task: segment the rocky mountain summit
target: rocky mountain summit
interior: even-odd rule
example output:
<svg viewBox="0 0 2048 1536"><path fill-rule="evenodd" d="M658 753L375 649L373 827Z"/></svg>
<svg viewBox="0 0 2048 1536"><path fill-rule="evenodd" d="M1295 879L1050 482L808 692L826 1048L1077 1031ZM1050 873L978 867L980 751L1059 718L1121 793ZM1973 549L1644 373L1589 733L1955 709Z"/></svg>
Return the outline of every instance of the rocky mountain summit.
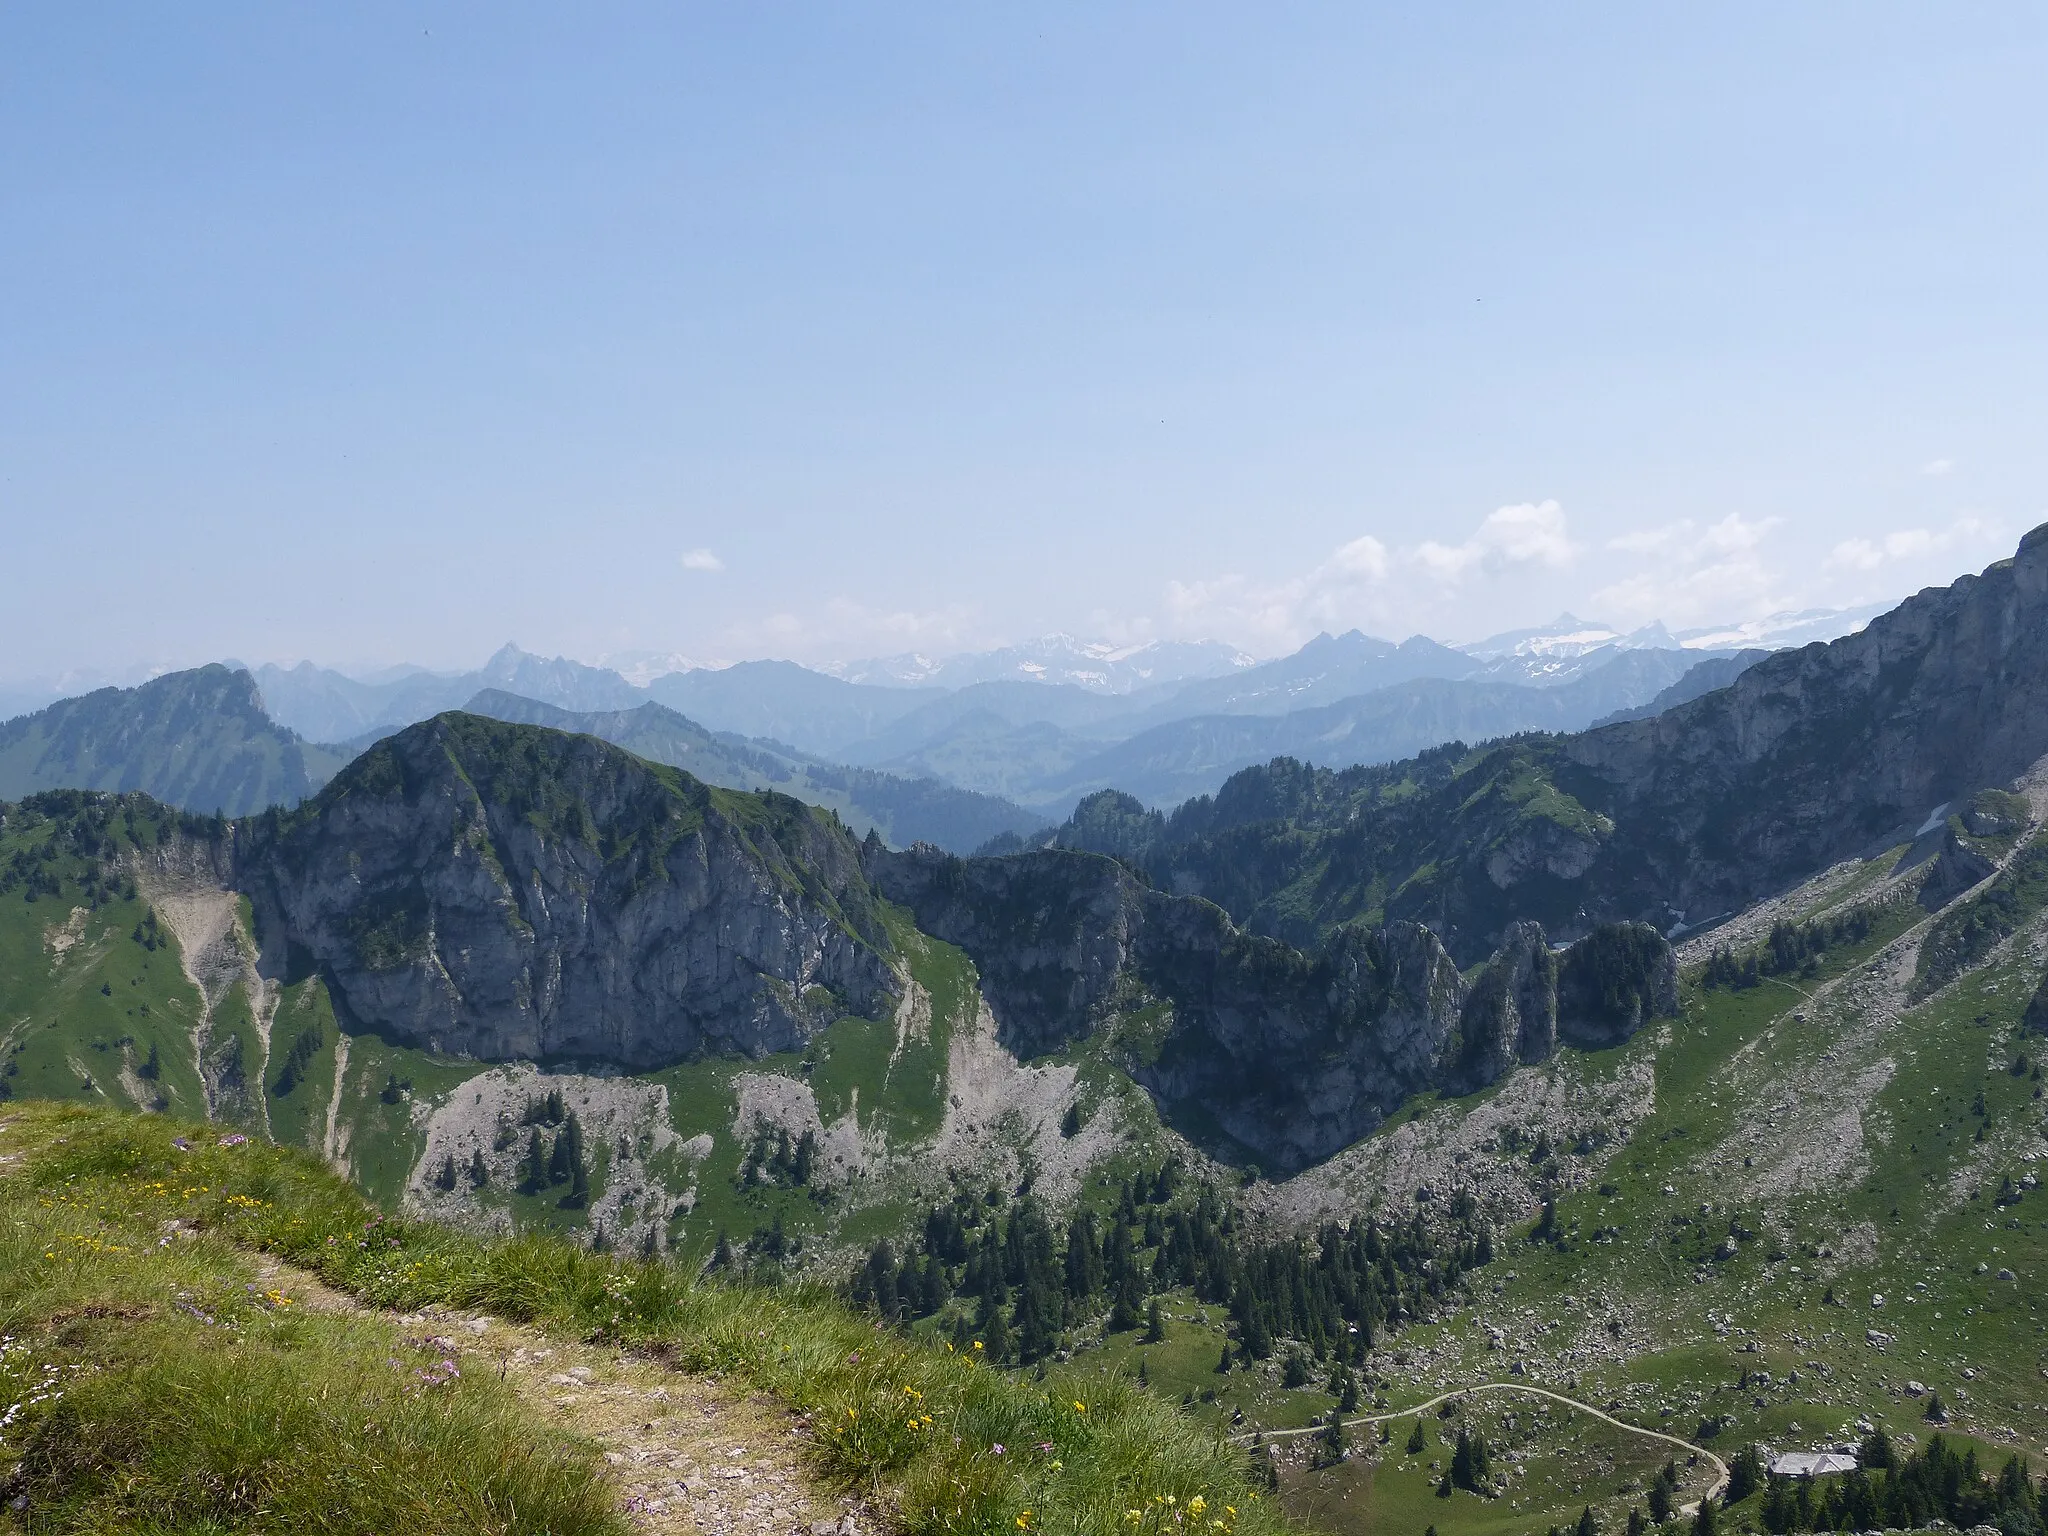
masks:
<svg viewBox="0 0 2048 1536"><path fill-rule="evenodd" d="M298 814L269 814L241 825L234 880L251 899L268 970L325 976L338 1013L357 1026L451 1054L487 1060L573 1057L638 1068L670 1064L706 1050L757 1054L798 1045L834 1017L882 1008L898 990L879 914L860 870L857 843L834 817L782 795L727 792L590 738L451 713L410 728L365 752Z"/></svg>

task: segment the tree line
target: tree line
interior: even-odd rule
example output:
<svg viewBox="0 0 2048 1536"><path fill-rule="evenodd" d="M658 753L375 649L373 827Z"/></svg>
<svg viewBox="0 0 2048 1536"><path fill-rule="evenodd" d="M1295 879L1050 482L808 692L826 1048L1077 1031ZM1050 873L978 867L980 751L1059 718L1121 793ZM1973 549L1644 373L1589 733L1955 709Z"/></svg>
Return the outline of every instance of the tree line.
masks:
<svg viewBox="0 0 2048 1536"><path fill-rule="evenodd" d="M854 1303L895 1324L950 1313L950 1329L962 1346L977 1340L996 1359L1031 1363L1058 1349L1062 1332L1105 1318L1109 1332L1132 1331L1147 1324L1148 1298L1184 1286L1204 1304L1227 1308L1232 1330L1217 1367L1224 1371L1269 1358L1284 1339L1320 1362L1361 1362L1378 1336L1435 1310L1466 1272L1493 1260L1493 1240L1469 1194L1460 1193L1437 1228L1417 1213L1402 1221L1369 1217L1326 1224L1310 1237L1266 1238L1247 1230L1234 1203L1208 1183L1190 1186L1175 1162L1125 1178L1111 1210L1083 1210L1061 1224L1029 1190L1014 1198L995 1186L983 1194L964 1192L928 1211L921 1234L900 1251L887 1240L877 1243L846 1287Z"/></svg>

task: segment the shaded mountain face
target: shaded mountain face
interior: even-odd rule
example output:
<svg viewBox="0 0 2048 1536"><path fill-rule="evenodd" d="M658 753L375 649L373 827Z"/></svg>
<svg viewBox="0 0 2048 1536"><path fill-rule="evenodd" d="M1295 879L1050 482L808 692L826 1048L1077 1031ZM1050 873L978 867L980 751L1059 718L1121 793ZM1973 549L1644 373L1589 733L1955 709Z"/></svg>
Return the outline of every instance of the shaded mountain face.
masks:
<svg viewBox="0 0 2048 1536"><path fill-rule="evenodd" d="M466 711L502 720L597 736L649 760L679 767L710 784L737 789L774 789L840 813L858 835L872 829L894 846L923 842L965 853L1002 833L1027 834L1046 826L1044 818L999 798L962 790L932 778L913 778L823 762L779 744L712 732L662 704L642 703L635 709L592 713L570 712L500 690L485 690L467 702Z"/></svg>
<svg viewBox="0 0 2048 1536"><path fill-rule="evenodd" d="M1242 931L1213 903L1148 888L1112 858L1062 850L962 861L926 849L898 855L870 847L865 863L880 893L911 910L921 929L960 946L974 959L1004 1042L1026 1058L1059 1049L1156 999L1160 1023L1119 1037L1126 1067L1195 1139L1288 1171L1319 1161L1366 1134L1409 1095L1438 1087L1463 1092L1495 1082L1516 1064L1547 1059L1559 1042L1612 1045L1676 1006L1676 967L1669 944L1641 925L1597 931L1555 956L1537 924L1522 924L1471 986L1433 933L1414 922L1344 925L1312 953Z"/></svg>
<svg viewBox="0 0 2048 1536"><path fill-rule="evenodd" d="M884 1008L897 992L887 939L850 834L828 814L784 796L723 791L594 739L450 713L373 746L300 812L242 824L234 878L253 903L267 968L288 974L320 971L345 1019L409 1043L484 1060L572 1057L654 1068L708 1049L757 1055L798 1046L834 1017Z"/></svg>
<svg viewBox="0 0 2048 1536"><path fill-rule="evenodd" d="M1118 796L1082 804L1057 841L1117 852L1161 889L1208 896L1244 925L1306 946L1349 920L1427 922L1462 965L1484 959L1521 918L1568 936L1614 920L1699 924L1838 861L1910 835L1939 806L2012 781L2048 752L2048 527L2027 536L2015 559L1914 598L1851 637L1765 658L1722 688L1653 717L1568 736L1531 736L1472 750L1456 743L1392 765L1332 771L1285 759L1242 773L1164 818Z"/></svg>
<svg viewBox="0 0 2048 1536"><path fill-rule="evenodd" d="M135 688L98 690L0 725L0 799L14 799L46 789L71 788L144 792L179 809L210 814L240 815L274 805L293 805L315 792L340 767L341 755L307 742L269 719L251 674L216 665L163 676Z"/></svg>

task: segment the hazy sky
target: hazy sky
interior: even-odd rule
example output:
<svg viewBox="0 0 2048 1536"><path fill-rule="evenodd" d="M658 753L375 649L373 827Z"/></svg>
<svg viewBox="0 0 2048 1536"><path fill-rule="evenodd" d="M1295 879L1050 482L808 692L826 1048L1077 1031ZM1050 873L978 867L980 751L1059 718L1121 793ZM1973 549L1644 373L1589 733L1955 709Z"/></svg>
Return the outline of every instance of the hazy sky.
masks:
<svg viewBox="0 0 2048 1536"><path fill-rule="evenodd" d="M1117 638L1217 635L1269 654L1328 626L1463 639L1556 613L1678 626L1895 595L1996 559L2048 511L2048 14L2030 5L1196 6L278 6L0 8L0 675L213 658L474 664L503 640L589 658L635 648L806 659L979 645L1059 629Z"/></svg>

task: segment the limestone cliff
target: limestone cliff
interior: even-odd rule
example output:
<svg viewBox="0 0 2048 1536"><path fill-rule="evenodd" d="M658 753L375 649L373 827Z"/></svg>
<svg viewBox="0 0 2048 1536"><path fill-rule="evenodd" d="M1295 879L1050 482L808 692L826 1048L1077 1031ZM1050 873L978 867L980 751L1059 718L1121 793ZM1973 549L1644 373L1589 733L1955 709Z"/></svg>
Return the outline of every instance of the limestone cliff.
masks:
<svg viewBox="0 0 2048 1536"><path fill-rule="evenodd" d="M1158 1037L1131 1043L1125 1063L1171 1117L1202 1139L1227 1138L1269 1168L1293 1170L1325 1157L1363 1136L1413 1093L1439 1088L1463 1091L1492 1083L1518 1063L1547 1059L1560 1037L1589 1045L1624 1039L1650 1017L1676 1009L1676 968L1668 945L1650 929L1597 930L1559 958L1536 923L1524 923L1469 988L1435 934L1417 923L1347 924L1312 952L1241 930L1212 902L1152 890L1112 858L1065 849L962 861L925 847L899 855L871 847L866 866L879 892L910 909L923 930L963 947L975 961L1004 1042L1025 1056L1052 1051L1155 1003L1167 1016Z"/></svg>
<svg viewBox="0 0 2048 1536"><path fill-rule="evenodd" d="M256 818L240 827L235 880L252 902L267 967L321 971L350 1022L442 1051L488 1060L584 1058L646 1069L707 1050L758 1054L800 1046L816 1028L847 1010L872 1012L895 995L887 940L859 865L858 845L832 816L785 797L723 791L590 738L450 713L410 728L365 752L299 813Z"/></svg>

